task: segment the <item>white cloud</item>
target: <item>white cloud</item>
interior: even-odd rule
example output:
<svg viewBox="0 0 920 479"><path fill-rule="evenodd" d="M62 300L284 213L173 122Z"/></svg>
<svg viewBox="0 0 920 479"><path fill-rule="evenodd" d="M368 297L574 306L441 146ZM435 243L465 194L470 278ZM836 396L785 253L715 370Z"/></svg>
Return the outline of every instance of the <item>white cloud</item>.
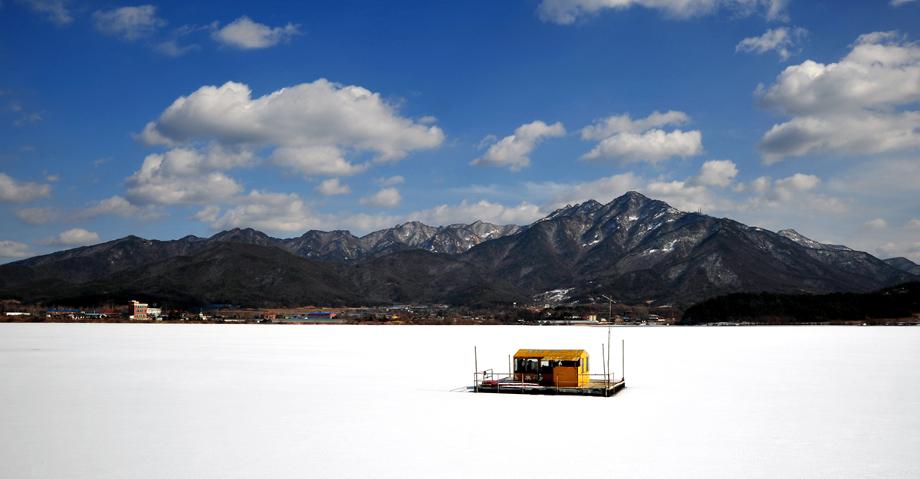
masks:
<svg viewBox="0 0 920 479"><path fill-rule="evenodd" d="M662 200L679 209L687 211L703 210L706 214L721 213L745 214L756 211L769 211L786 212L794 204L797 211L828 213L840 213L847 210L846 205L835 197L824 194L818 189L822 182L817 176L798 173L775 181L768 177L757 178L743 188L729 188L738 173L737 165L727 160L712 160L702 164L698 174L682 179L663 177L645 178L629 172L585 182L551 182L525 183L525 198L541 200L541 210L547 213L566 205L576 204L591 199L606 203L629 191L637 191L651 198Z"/></svg>
<svg viewBox="0 0 920 479"><path fill-rule="evenodd" d="M43 121L43 117L41 113L33 111L29 111L27 108L17 101L11 101L8 108L17 115L12 124L17 127L23 127ZM25 151L29 151L29 147L27 146Z"/></svg>
<svg viewBox="0 0 920 479"><path fill-rule="evenodd" d="M890 0L890 2L889 2L891 6L897 7L911 3L915 1L916 0Z"/></svg>
<svg viewBox="0 0 920 479"><path fill-rule="evenodd" d="M306 206L301 198L295 194L273 193L254 190L241 199L241 204L228 210L218 218L212 222L211 227L217 229L248 227L272 231L304 231L314 219L313 213Z"/></svg>
<svg viewBox="0 0 920 479"><path fill-rule="evenodd" d="M877 154L920 147L920 112L903 109L920 100L920 46L906 41L895 32L876 32L860 36L848 54L837 63L823 64L810 60L786 68L769 87L759 86L755 92L765 106L774 108L792 117L789 121L775 125L762 137L760 147L766 162L771 163L787 157L818 153Z"/></svg>
<svg viewBox="0 0 920 479"><path fill-rule="evenodd" d="M525 202L512 207L487 201L469 202L465 200L455 205L444 204L428 209L416 211L403 216L361 213L353 214L322 214L313 210L296 194L289 194L254 191L235 199L236 205L220 216L218 208L206 208L195 215L197 219L207 222L212 229L223 229L237 227L251 227L265 231L288 233L302 232L311 229L348 229L358 234L390 227L401 222L414 220L433 225L442 225L458 223L469 223L478 220L499 224L529 224L544 215L538 206Z"/></svg>
<svg viewBox="0 0 920 479"><path fill-rule="evenodd" d="M774 186L774 193L776 197L782 200L787 200L792 199L795 194L812 190L818 186L820 180L817 176L799 173L797 173L791 176L775 181Z"/></svg>
<svg viewBox="0 0 920 479"><path fill-rule="evenodd" d="M19 0L19 3L24 5L36 13L40 14L53 23L60 25L66 25L72 23L73 17L68 6L69 1L63 0Z"/></svg>
<svg viewBox="0 0 920 479"><path fill-rule="evenodd" d="M502 167L507 167L512 171L518 171L530 165L529 154L546 138L565 136L565 127L559 122L550 125L538 120L518 127L513 134L505 137L490 146L484 155L472 161L473 165L484 165Z"/></svg>
<svg viewBox="0 0 920 479"><path fill-rule="evenodd" d="M0 240L0 258L9 259L16 259L29 257L34 255L29 245L24 243L8 240Z"/></svg>
<svg viewBox="0 0 920 479"><path fill-rule="evenodd" d="M179 39L174 38L172 39L168 39L158 43L152 48L159 53L169 57L179 57L185 54L200 48L198 44L181 44Z"/></svg>
<svg viewBox="0 0 920 479"><path fill-rule="evenodd" d="M912 230L920 230L920 218L910 218L905 225L905 229Z"/></svg>
<svg viewBox="0 0 920 479"><path fill-rule="evenodd" d="M740 212L762 212L771 211L780 214L786 218L777 218L775 214L770 216L787 222L789 216L822 215L822 219L830 218L829 214L837 215L846 213L851 211L851 205L837 197L827 194L822 187L823 183L819 177L810 174L796 173L787 177L775 180L769 177L763 176L751 181L749 190L754 194L730 203L725 210ZM789 225L784 223L783 228Z"/></svg>
<svg viewBox="0 0 920 479"><path fill-rule="evenodd" d="M155 219L163 214L155 205L139 206L131 203L123 197L118 195L96 201L83 208L78 208L68 211L61 209L49 207L20 208L13 211L14 215L22 222L33 225L40 225L70 220L86 220L107 215L113 215L129 219Z"/></svg>
<svg viewBox="0 0 920 479"><path fill-rule="evenodd" d="M528 198L520 203L500 203L487 200L473 201L465 200L457 204L444 204L402 215L378 213L322 213L315 210L297 194L256 191L226 199L224 209L213 204L197 212L194 217L216 229L236 227L252 227L265 231L292 233L315 229L349 229L358 233L389 227L402 221L416 220L431 224L467 223L478 220L501 224L529 224L559 207L592 199L605 203L631 190L639 191L652 198L663 200L675 207L687 211L703 210L707 214L730 212L740 220L754 219L756 225L765 221L785 227L796 226L790 223L790 214L801 221L827 220L832 223L842 224L839 214L849 212L853 203L844 203L834 197L825 195L821 188L823 182L817 176L799 173L775 180L764 176L754 180L743 191L719 185L734 181L738 169L732 163L722 161L702 164L698 173L683 179L662 177L644 178L629 172L585 182L562 183L557 182L523 183L517 194L508 193L509 197ZM471 187L470 191L487 189Z"/></svg>
<svg viewBox="0 0 920 479"><path fill-rule="evenodd" d="M774 29L769 29L762 35L755 37L749 37L744 39L736 45L735 52L744 52L762 54L771 51L775 51L782 60L786 60L793 54L793 50L797 47L799 43L807 34L807 30L800 28L779 27Z"/></svg>
<svg viewBox="0 0 920 479"><path fill-rule="evenodd" d="M347 194L351 191L348 185L341 184L339 178L330 178L322 182L316 187L316 191L323 195L330 196Z"/></svg>
<svg viewBox="0 0 920 479"><path fill-rule="evenodd" d="M65 246L83 246L93 244L99 242L99 234L80 228L74 228L63 232L46 242L48 245Z"/></svg>
<svg viewBox="0 0 920 479"><path fill-rule="evenodd" d="M706 186L695 183L693 178L685 180L656 179L650 180L629 172L586 182L562 183L551 182L531 183L525 185L530 197L542 197L547 199L542 209L546 213L567 205L577 204L592 199L603 203L607 203L629 191L638 191L652 198L662 200L679 209L696 211L700 209L711 210L725 203L710 192Z"/></svg>
<svg viewBox="0 0 920 479"><path fill-rule="evenodd" d="M886 220L882 218L874 218L864 223L864 228L872 230L879 230L886 229L888 225Z"/></svg>
<svg viewBox="0 0 920 479"><path fill-rule="evenodd" d="M193 218L200 221L209 223L213 223L217 221L220 216L221 210L219 206L215 205L209 205L196 212L192 217Z"/></svg>
<svg viewBox="0 0 920 479"><path fill-rule="evenodd" d="M707 212L712 209L715 209L717 204L716 200L711 193L705 186L694 184L689 181L674 180L670 181L653 181L640 191L645 192L650 197L664 201L674 207L686 211L696 211L703 210Z"/></svg>
<svg viewBox="0 0 920 479"><path fill-rule="evenodd" d="M348 176L364 172L368 167L368 163L358 164L351 163L345 158L343 150L335 146L312 146L310 147L277 147L270 156L269 161L273 164L293 170L307 176L320 176L324 175L341 176Z"/></svg>
<svg viewBox="0 0 920 479"><path fill-rule="evenodd" d="M395 186L405 183L405 178L399 174L394 176L376 178L375 183L382 187L390 186Z"/></svg>
<svg viewBox="0 0 920 479"><path fill-rule="evenodd" d="M880 113L863 111L848 113L834 113L796 117L786 122L772 126L764 135L759 146L766 163L771 164L791 156L801 156L816 153L867 154L878 154L901 150L920 148L920 112Z"/></svg>
<svg viewBox="0 0 920 479"><path fill-rule="evenodd" d="M101 216L112 215L130 219L151 219L160 216L160 212L156 209L156 205L152 204L143 206L139 206L131 203L124 197L116 195L111 197L100 200L74 213L77 219L89 219Z"/></svg>
<svg viewBox="0 0 920 479"><path fill-rule="evenodd" d="M242 186L221 171L238 166L250 164L253 158L251 151L243 149L234 151L213 147L204 153L193 149L179 148L169 150L162 154L151 154L145 158L142 167L126 180L126 194L129 201L136 205L165 204L185 204L208 203L227 199L242 191Z"/></svg>
<svg viewBox="0 0 920 479"><path fill-rule="evenodd" d="M377 94L358 86L343 86L321 79L311 83L305 83L282 89L261 97L252 98L250 87L239 83L229 82L219 87L206 85L188 96L180 97L162 113L157 121L148 123L139 138L150 144L178 145L210 140L226 145L246 145L274 148L268 161L291 168L306 175L340 176L362 172L368 164L353 165L345 156L353 152L370 152L375 154L373 162L397 161L413 151L438 147L443 141L444 135L440 128L419 124L398 115L396 109Z"/></svg>
<svg viewBox="0 0 920 479"><path fill-rule="evenodd" d="M663 179L665 178L651 179L644 178L630 172L586 182L564 183L545 182L527 184L527 190L531 196L543 195L548 198L543 210L548 212L564 206L583 202L592 199L603 203L607 203L629 191L638 191L652 198L662 200L679 209L691 211L721 209L729 209L730 201L717 196L707 186L698 181L699 176L681 180Z"/></svg>
<svg viewBox="0 0 920 479"><path fill-rule="evenodd" d="M188 36L200 31L212 28L208 26L182 25L171 30L165 38L152 46L155 51L166 56L173 57L178 57L201 48L199 44L190 43L185 40Z"/></svg>
<svg viewBox="0 0 920 479"><path fill-rule="evenodd" d="M672 110L663 113L656 111L644 118L634 120L627 114L611 116L597 121L581 130L581 137L585 140L599 140L598 144L581 158L589 160L614 159L624 163L640 161L655 163L676 156L685 157L699 155L703 150L700 131L684 131L676 129L670 132L664 131L661 127L681 125L689 122L690 118L686 113Z"/></svg>
<svg viewBox="0 0 920 479"><path fill-rule="evenodd" d="M497 142L498 140L497 136L491 134L487 134L477 145L477 149L484 149Z"/></svg>
<svg viewBox="0 0 920 479"><path fill-rule="evenodd" d="M51 189L50 185L31 182L20 182L0 171L0 202L23 203L46 197L50 195Z"/></svg>
<svg viewBox="0 0 920 479"><path fill-rule="evenodd" d="M591 125L581 129L581 137L585 140L602 140L619 133L640 133L652 129L675 125L682 125L690 122L690 118L685 112L669 110L663 113L655 111L647 117L634 120L627 114L617 115L596 121Z"/></svg>
<svg viewBox="0 0 920 479"><path fill-rule="evenodd" d="M738 173L735 163L729 160L711 160L705 162L701 167L700 172L694 181L702 185L724 187L729 186Z"/></svg>
<svg viewBox="0 0 920 479"><path fill-rule="evenodd" d="M248 194L236 199L236 205L226 210L222 215L218 216L216 211L206 209L199 212L200 219L210 222L211 229L225 229L239 227L252 227L263 231L278 232L301 232L323 223L322 219L312 211L300 197L293 193L277 193L254 190Z"/></svg>
<svg viewBox="0 0 920 479"><path fill-rule="evenodd" d="M603 140L582 157L587 160L616 159L624 163L643 161L654 163L674 157L687 157L699 155L703 152L701 133L696 130L687 132L679 130L668 132L658 129L654 129L641 133L619 133Z"/></svg>
<svg viewBox="0 0 920 479"><path fill-rule="evenodd" d="M631 172L627 172L591 181L578 183L544 182L530 182L525 184L528 198L544 198L547 202L545 210L550 211L566 205L581 203L590 199L606 203L628 191L641 189L644 181Z"/></svg>
<svg viewBox="0 0 920 479"><path fill-rule="evenodd" d="M920 69L920 46L905 41L895 32L876 32L860 36L848 54L837 63L824 64L809 60L797 65L788 66L777 78L773 85L759 88L758 93L765 104L791 114L805 114L850 111L867 108L876 109L887 109L920 100L920 89L912 80L916 78Z"/></svg>
<svg viewBox="0 0 920 479"><path fill-rule="evenodd" d="M100 32L106 35L119 37L126 40L131 41L150 36L167 23L156 15L156 7L152 5L139 5L122 7L109 10L101 10L93 13L93 20L95 28Z"/></svg>
<svg viewBox="0 0 920 479"><path fill-rule="evenodd" d="M877 249L879 257L883 258L894 257L905 257L912 260L912 261L920 263L920 242L902 241L904 242L887 242L878 247Z"/></svg>
<svg viewBox="0 0 920 479"><path fill-rule="evenodd" d="M515 196L512 192L508 190L505 185L491 184L487 185L477 184L471 184L457 187L451 187L449 191L455 194L471 196L488 196L492 197L501 196Z"/></svg>
<svg viewBox="0 0 920 479"><path fill-rule="evenodd" d="M283 234L301 233L311 229L327 230L340 229L349 229L361 233L392 226L405 219L397 216L361 213L355 214L323 214L316 211L297 194L252 190L248 194L238 196L229 200L230 205L222 212L220 206L210 205L196 212L193 218L208 224L211 229L218 230L239 227L251 227L265 232Z"/></svg>
<svg viewBox="0 0 920 479"><path fill-rule="evenodd" d="M900 205L909 204L908 200L920 198L920 172L920 161L916 159L903 159L881 158L868 163L857 164L840 173L828 183L831 189L841 194L856 193L866 197L873 197L882 199L889 205ZM917 200L913 204L920 204Z"/></svg>
<svg viewBox="0 0 920 479"><path fill-rule="evenodd" d="M291 23L281 27L271 27L255 22L246 16L242 16L212 33L212 37L217 41L222 44L242 49L257 49L270 47L282 42L288 41L293 37L300 34L299 26Z"/></svg>
<svg viewBox="0 0 920 479"><path fill-rule="evenodd" d="M395 187L388 187L381 189L371 196L363 198L360 200L362 204L371 206L382 207L393 207L398 205L401 201L401 194Z"/></svg>
<svg viewBox="0 0 920 479"><path fill-rule="evenodd" d="M747 16L761 11L769 20L786 20L785 6L788 0L543 0L538 8L538 15L543 21L566 25L574 24L579 18L594 15L606 10L623 10L636 6L658 10L671 18L682 19L715 13L721 9L726 9L737 15Z"/></svg>
<svg viewBox="0 0 920 479"><path fill-rule="evenodd" d="M14 210L14 214L19 220L32 225L40 225L54 222L60 218L60 212L54 208L40 207L34 208L22 208Z"/></svg>
<svg viewBox="0 0 920 479"><path fill-rule="evenodd" d="M515 206L508 206L484 200L476 202L469 202L464 199L461 203L454 205L443 204L429 209L413 212L408 215L408 219L419 221L432 225L443 225L461 223L471 223L478 220L490 223L502 225L511 224L524 225L529 224L545 215L538 206L526 202L522 202Z"/></svg>
<svg viewBox="0 0 920 479"><path fill-rule="evenodd" d="M752 181L752 189L756 192L762 193L767 191L771 184L771 178L765 176L761 176Z"/></svg>
<svg viewBox="0 0 920 479"><path fill-rule="evenodd" d="M787 11L787 7L790 0L763 0L761 3L766 5L766 17L768 20L779 21L789 21L789 17ZM759 3L755 1L750 3Z"/></svg>
<svg viewBox="0 0 920 479"><path fill-rule="evenodd" d="M345 229L353 232L359 235L369 232L392 227L395 225L406 221L404 217L384 214L376 214L358 213L339 218L327 217L326 221L327 229Z"/></svg>
<svg viewBox="0 0 920 479"><path fill-rule="evenodd" d="M820 182L820 180L817 176L799 173L797 173L789 177L777 181L775 186L797 191L807 191L815 188Z"/></svg>
<svg viewBox="0 0 920 479"><path fill-rule="evenodd" d="M728 211L736 208L735 202L723 193L711 188L725 188L731 185L738 173L737 165L729 160L710 160L703 163L697 175L685 180L658 180L649 182L646 186L640 189L651 197L662 200L679 209L690 211L703 210L708 213L715 211Z"/></svg>

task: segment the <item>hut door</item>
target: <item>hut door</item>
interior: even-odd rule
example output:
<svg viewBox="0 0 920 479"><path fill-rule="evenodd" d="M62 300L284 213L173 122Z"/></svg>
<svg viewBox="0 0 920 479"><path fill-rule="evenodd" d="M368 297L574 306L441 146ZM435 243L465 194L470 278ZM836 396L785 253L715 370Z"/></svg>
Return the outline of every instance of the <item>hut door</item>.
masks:
<svg viewBox="0 0 920 479"><path fill-rule="evenodd" d="M553 365L552 361L546 360L540 360L540 384L546 386L550 386L554 385Z"/></svg>

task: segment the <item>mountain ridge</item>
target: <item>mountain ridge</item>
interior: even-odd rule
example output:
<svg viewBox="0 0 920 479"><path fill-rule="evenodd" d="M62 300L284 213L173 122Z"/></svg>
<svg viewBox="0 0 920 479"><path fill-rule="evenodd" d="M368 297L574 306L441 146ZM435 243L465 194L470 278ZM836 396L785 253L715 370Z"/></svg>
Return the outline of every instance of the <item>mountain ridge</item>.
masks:
<svg viewBox="0 0 920 479"><path fill-rule="evenodd" d="M920 265L912 261L907 258L901 257L895 257L883 260L888 264L896 268L909 273L920 276Z"/></svg>
<svg viewBox="0 0 920 479"><path fill-rule="evenodd" d="M915 274L867 254L842 246L821 244L792 230L771 231L746 225L730 219L680 211L663 202L631 191L605 204L592 200L564 207L527 226L497 225L481 222L433 227L413 220L358 237L345 230L325 231L311 230L296 238L277 239L248 227L218 232L208 238L190 236L168 241L149 240L131 235L111 241L0 265L0 294L52 301L57 293L78 296L92 293L91 288L127 295L158 291L163 300L195 301L195 296L180 294L184 288L202 301L220 297L231 303L233 293L257 305L325 301L359 304L372 303L434 302L464 304L523 302L552 290L567 290L571 300L594 300L604 293L625 301L651 301L689 304L713 296L738 292L812 293L869 291L918 278ZM263 278L248 291L241 287L249 278ZM214 278L217 270L226 275L224 288ZM234 262L251 265L251 273L232 266ZM312 273L327 279L319 283L310 280ZM198 284L209 284L209 290L198 289ZM296 284L289 289L285 277Z"/></svg>

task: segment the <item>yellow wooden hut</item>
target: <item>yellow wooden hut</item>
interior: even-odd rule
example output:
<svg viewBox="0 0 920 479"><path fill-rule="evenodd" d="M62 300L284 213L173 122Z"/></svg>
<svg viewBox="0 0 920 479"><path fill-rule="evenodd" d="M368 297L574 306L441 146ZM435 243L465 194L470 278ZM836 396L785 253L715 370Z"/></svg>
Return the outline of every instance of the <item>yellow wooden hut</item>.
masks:
<svg viewBox="0 0 920 479"><path fill-rule="evenodd" d="M580 387L589 385L588 353L584 350L519 349L514 356L514 380L519 382L534 383L546 386L565 387Z"/></svg>

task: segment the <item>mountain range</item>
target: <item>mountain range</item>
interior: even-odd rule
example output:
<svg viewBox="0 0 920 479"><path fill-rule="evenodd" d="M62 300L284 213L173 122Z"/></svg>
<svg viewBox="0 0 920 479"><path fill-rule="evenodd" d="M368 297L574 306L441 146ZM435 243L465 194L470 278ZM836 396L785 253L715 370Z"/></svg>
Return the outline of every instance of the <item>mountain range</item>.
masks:
<svg viewBox="0 0 920 479"><path fill-rule="evenodd" d="M439 303L476 306L531 302L552 290L557 301L591 299L606 294L626 302L653 301L685 306L717 295L736 292L821 293L842 291L863 292L918 279L919 266L902 257L884 261L864 252L811 240L790 229L774 232L722 218L680 211L663 202L632 191L606 204L590 201L562 208L528 226L503 226L480 222L434 227L413 221L358 237L347 231L309 231L298 238L278 239L249 228L224 231L207 238L191 236L169 241L146 240L135 236L32 258L0 266L0 297L64 304L85 304L134 298L185 305L227 303L256 306L324 305L328 306L409 303Z"/></svg>

